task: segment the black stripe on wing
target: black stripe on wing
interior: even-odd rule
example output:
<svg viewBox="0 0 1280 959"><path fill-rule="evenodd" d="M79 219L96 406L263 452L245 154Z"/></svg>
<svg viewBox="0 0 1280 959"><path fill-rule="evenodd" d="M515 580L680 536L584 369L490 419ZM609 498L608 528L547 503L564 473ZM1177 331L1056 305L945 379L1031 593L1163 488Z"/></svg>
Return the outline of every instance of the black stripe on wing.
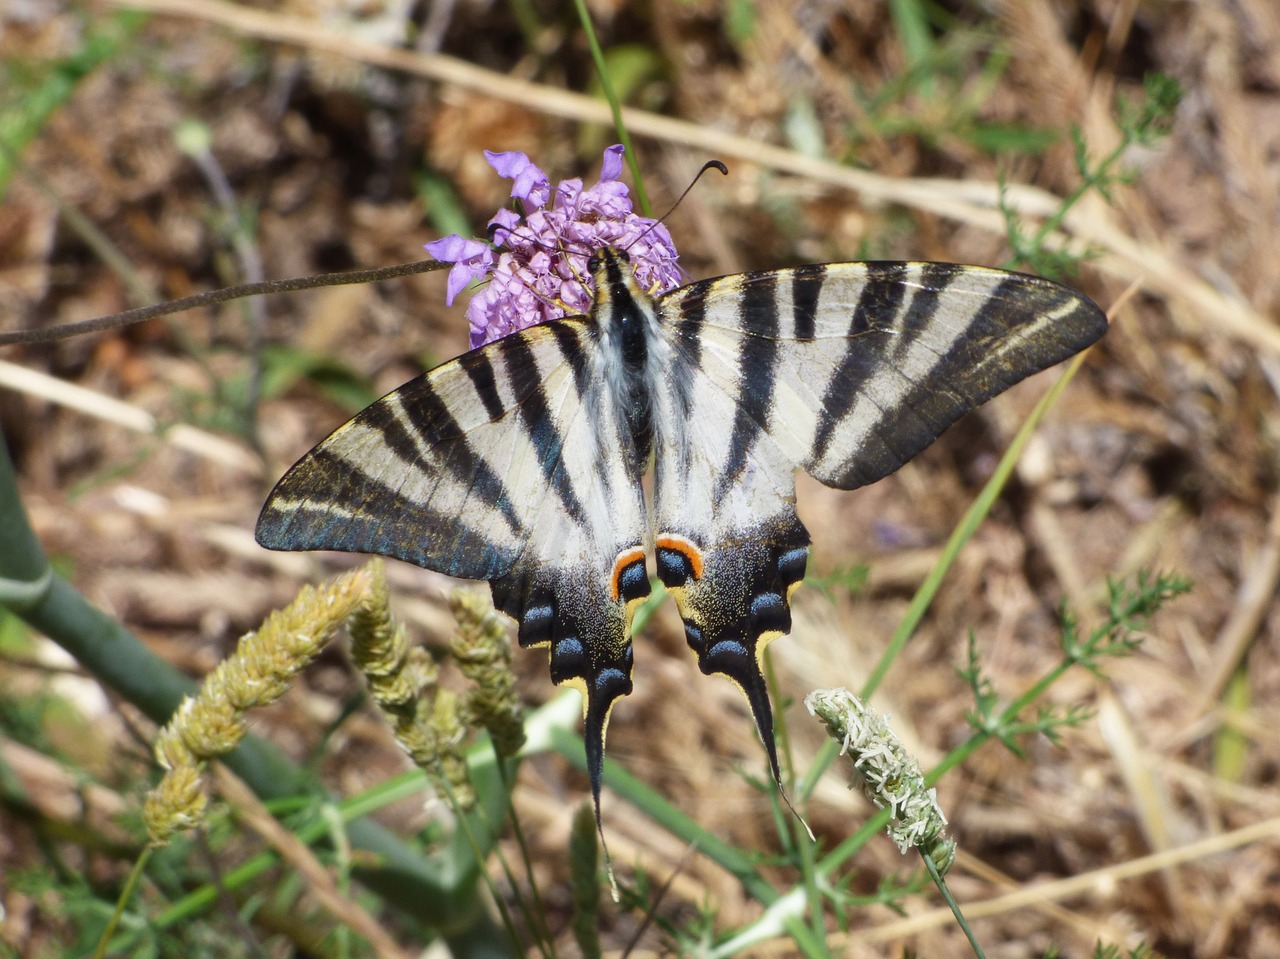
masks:
<svg viewBox="0 0 1280 959"><path fill-rule="evenodd" d="M498 392L492 358L492 351L477 349L464 354L458 358L459 365L471 380L476 393L480 398L491 421L499 419L504 415L505 409Z"/></svg>
<svg viewBox="0 0 1280 959"><path fill-rule="evenodd" d="M826 264L814 264L807 266L799 267L791 271L794 333L796 339L802 342L812 340L815 335L815 327L818 299L825 282Z"/></svg>
<svg viewBox="0 0 1280 959"><path fill-rule="evenodd" d="M499 512L512 535L520 536L522 524L513 506L510 491L471 442L450 408L437 393L429 377L422 377L409 388L403 388L388 398L388 406L376 414L372 406L354 420L370 427L381 428L389 440L394 432L400 441L395 451L403 461L412 462L418 449L413 438L400 435L403 429L397 417L382 415L391 411L391 404L397 403L417 433L417 443L448 450L447 457L441 467L441 472L461 477L469 477L469 492L476 494L483 505ZM356 467L364 464L349 463Z"/></svg>
<svg viewBox="0 0 1280 959"><path fill-rule="evenodd" d="M905 283L906 263L871 264L850 321L842 356L822 398L817 429L813 443L812 460L819 461L825 457L836 427L852 410L861 392L863 380L876 372L876 367L867 360L871 348L863 335L888 324L900 312L907 289Z"/></svg>
<svg viewBox="0 0 1280 959"><path fill-rule="evenodd" d="M457 577L490 580L507 574L518 559L545 497L543 489L512 490L491 464L508 453L522 430L539 451L539 471L552 489L565 489L568 483L560 458L563 439L549 413L538 359L547 372L567 364L579 391L589 359L583 341L591 339L583 319L571 319L517 333L451 361L395 390L355 416L297 462L274 487L259 517L255 538L266 548L285 550L329 549L386 555Z"/></svg>
<svg viewBox="0 0 1280 959"><path fill-rule="evenodd" d="M884 478L920 452L965 413L1031 375L1072 356L1098 340L1107 329L1107 318L1092 301L1068 288L1038 277L940 264L868 264L878 275L869 281L856 314L862 314L865 299L901 301L886 289L906 268L914 292L905 310L872 317L873 328L888 335L852 336L838 371L827 386L810 460L801 466L824 483L849 490ZM991 284L989 293L973 308L967 303L976 295L953 292L968 279ZM891 404L879 405L875 398L884 391L893 397ZM855 314L855 327L863 323Z"/></svg>
<svg viewBox="0 0 1280 959"><path fill-rule="evenodd" d="M770 429L769 416L772 405L776 366L782 345L779 339L778 273L773 272L745 275L738 306L741 328L751 330L759 335L743 337L738 358L738 378L737 401L728 458L717 481L716 500L722 499L735 483L751 459L754 448L761 435Z"/></svg>
<svg viewBox="0 0 1280 959"><path fill-rule="evenodd" d="M521 337L510 336L499 341L513 391L525 398L518 408L518 419L536 452L539 464L544 477L570 516L579 523L585 522L585 512L568 472L561 466L564 438L551 416L542 373L539 369L528 343Z"/></svg>

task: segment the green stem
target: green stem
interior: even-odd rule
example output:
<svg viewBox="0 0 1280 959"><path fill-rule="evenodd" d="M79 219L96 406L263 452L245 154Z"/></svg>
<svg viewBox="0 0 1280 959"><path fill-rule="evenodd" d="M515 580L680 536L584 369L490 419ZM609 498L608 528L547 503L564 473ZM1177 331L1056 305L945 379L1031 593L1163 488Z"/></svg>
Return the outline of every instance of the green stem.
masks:
<svg viewBox="0 0 1280 959"><path fill-rule="evenodd" d="M686 815L607 759L604 765L604 783L674 836L693 846L738 878L750 896L767 905L777 900L778 892L758 871L753 861L734 847L698 826ZM561 728L548 731L553 749L584 772L587 764L581 735Z"/></svg>
<svg viewBox="0 0 1280 959"><path fill-rule="evenodd" d="M120 893L114 910L100 937L92 959L102 959L106 955L109 944L122 916L138 885L153 851L151 847L145 847L138 857Z"/></svg>
<svg viewBox="0 0 1280 959"><path fill-rule="evenodd" d="M1082 170L1082 180L1060 204L1056 212L1046 219L1035 233L1031 245L1032 249L1041 249L1049 236L1059 230L1070 210L1091 190L1106 182L1111 169L1123 156L1133 142L1127 135L1116 148L1094 168Z"/></svg>
<svg viewBox="0 0 1280 959"><path fill-rule="evenodd" d="M930 854L920 851L921 857L932 879L966 936L975 955L980 959L986 959L985 954L977 940L961 909L951 893L944 877Z"/></svg>
<svg viewBox="0 0 1280 959"><path fill-rule="evenodd" d="M625 150L625 156L632 175L636 200L642 214L647 217L652 217L652 211L640 171L638 159L622 117L621 104L613 88L605 59L584 0L574 0L576 10L583 27L601 84L601 88L610 107L616 132Z"/></svg>

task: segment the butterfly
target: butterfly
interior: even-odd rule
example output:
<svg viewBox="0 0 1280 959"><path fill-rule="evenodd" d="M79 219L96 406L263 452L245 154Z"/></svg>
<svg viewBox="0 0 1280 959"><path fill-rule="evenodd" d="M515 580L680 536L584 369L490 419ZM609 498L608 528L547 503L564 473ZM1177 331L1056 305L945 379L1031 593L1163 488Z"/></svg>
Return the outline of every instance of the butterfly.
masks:
<svg viewBox="0 0 1280 959"><path fill-rule="evenodd" d="M302 457L275 486L261 513L255 534L260 545L279 550L340 550L387 555L459 578L489 581L495 606L517 620L520 647L549 647L551 678L583 692L587 767L598 821L607 716L616 700L632 691L632 617L651 591L647 560L675 601L700 670L732 679L745 695L776 783L781 780L761 656L768 642L791 631L791 597L805 575L810 537L795 511L795 470L841 490L862 487L896 471L966 412L1028 376L1089 347L1108 329L1103 311L1080 293L1042 278L978 267L926 262L869 262L802 266L697 281L655 298L637 286L625 251L605 247L588 261L596 292L590 313L532 326L450 360L376 401ZM652 462L654 481L649 501L641 483Z"/></svg>

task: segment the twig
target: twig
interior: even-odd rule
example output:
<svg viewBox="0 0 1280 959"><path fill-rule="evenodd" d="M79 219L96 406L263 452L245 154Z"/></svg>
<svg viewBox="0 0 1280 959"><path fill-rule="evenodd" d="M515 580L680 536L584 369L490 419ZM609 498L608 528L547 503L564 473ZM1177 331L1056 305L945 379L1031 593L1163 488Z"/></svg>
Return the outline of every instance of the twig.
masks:
<svg viewBox="0 0 1280 959"><path fill-rule="evenodd" d="M1212 645L1216 653L1212 667L1201 689L1207 700L1217 701L1254 641L1265 617L1270 610L1280 581L1280 497L1274 502L1265 540L1258 554L1253 560L1239 588L1234 607Z"/></svg>
<svg viewBox="0 0 1280 959"><path fill-rule="evenodd" d="M198 456L259 476L263 474L263 465L260 460L235 442L186 424L166 426L150 413L138 407L97 391L88 389L19 365L0 360L0 386L22 392L141 433L152 434L164 441Z"/></svg>
<svg viewBox="0 0 1280 959"><path fill-rule="evenodd" d="M235 808L240 819L261 837L303 878L312 894L325 910L367 940L381 959L410 959L412 954L403 948L384 930L380 924L353 900L341 894L328 870L321 864L307 845L281 825L247 786L219 763L214 769L221 793Z"/></svg>

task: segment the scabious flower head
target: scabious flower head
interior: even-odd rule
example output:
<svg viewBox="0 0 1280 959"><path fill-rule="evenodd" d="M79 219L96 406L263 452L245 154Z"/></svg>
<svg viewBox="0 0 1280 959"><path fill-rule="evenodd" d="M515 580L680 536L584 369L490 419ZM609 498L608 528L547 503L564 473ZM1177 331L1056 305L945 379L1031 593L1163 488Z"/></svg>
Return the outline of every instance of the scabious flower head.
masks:
<svg viewBox="0 0 1280 959"><path fill-rule="evenodd" d="M531 325L589 311L594 296L587 263L593 253L608 246L627 249L640 287L655 293L667 292L680 282L676 251L666 227L633 212L627 186L621 180L623 146L617 145L605 149L600 181L585 189L581 179L564 180L553 188L547 175L521 152L484 152L489 163L500 175L513 180L511 195L521 210L500 210L489 223L489 232L497 251L482 241L452 235L425 245L436 259L453 263L447 283L447 303L473 281L488 276L489 282L472 299L468 309L472 349Z"/></svg>

